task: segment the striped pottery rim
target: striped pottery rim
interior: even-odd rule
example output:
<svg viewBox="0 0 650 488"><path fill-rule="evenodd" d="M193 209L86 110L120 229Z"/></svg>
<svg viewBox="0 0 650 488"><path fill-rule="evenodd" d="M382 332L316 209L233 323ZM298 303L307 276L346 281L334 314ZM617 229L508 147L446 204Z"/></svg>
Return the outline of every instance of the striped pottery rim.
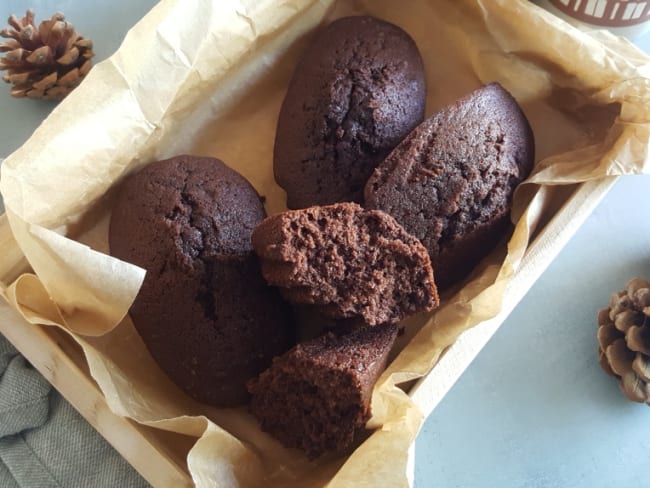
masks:
<svg viewBox="0 0 650 488"><path fill-rule="evenodd" d="M582 22L589 24L610 27L630 27L650 21L650 1L616 0L547 0L551 5L566 15Z"/></svg>

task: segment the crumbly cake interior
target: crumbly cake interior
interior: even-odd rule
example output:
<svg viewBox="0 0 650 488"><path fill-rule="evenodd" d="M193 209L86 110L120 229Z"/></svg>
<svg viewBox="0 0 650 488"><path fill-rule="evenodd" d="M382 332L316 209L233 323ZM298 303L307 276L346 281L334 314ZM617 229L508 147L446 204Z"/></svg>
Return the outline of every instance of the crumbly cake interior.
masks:
<svg viewBox="0 0 650 488"><path fill-rule="evenodd" d="M355 204L339 204L326 207L316 207L284 214L276 224L276 228L262 253L263 271L267 280L279 287L286 298L293 302L320 305L325 314L335 318L361 317L369 324L394 323L409 315L425 310L431 310L438 302L426 249L414 238L405 232L391 217L380 211L365 211ZM264 231L259 226L255 233ZM279 235L280 242L273 241Z"/></svg>
<svg viewBox="0 0 650 488"><path fill-rule="evenodd" d="M282 442L285 446L303 449L311 459L329 451L341 451L352 443L355 432L364 426L370 416L370 398L375 382L385 367L387 358L397 333L397 325L384 325L375 327L363 326L346 335L340 336L330 333L300 344L284 355L274 360L272 366L248 386L252 396L251 410L260 422L261 427Z"/></svg>

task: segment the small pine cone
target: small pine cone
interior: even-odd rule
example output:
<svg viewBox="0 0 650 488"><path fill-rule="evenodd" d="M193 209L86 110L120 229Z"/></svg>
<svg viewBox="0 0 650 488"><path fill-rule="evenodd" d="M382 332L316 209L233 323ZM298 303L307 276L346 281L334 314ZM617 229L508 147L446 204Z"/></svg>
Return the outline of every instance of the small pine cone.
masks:
<svg viewBox="0 0 650 488"><path fill-rule="evenodd" d="M6 70L3 80L13 85L11 94L16 97L25 97L42 99L61 100L80 83L92 66L92 42L76 33L72 25L64 19L63 14L57 13L48 20L42 21L37 28L34 22L34 12L28 9L22 20L13 15L8 20L10 27L0 31L0 36L9 39L0 43L0 53L5 53L4 57L0 57L0 70Z"/></svg>
<svg viewBox="0 0 650 488"><path fill-rule="evenodd" d="M601 366L608 374L619 378L621 390L632 401L650 404L650 282L639 278L634 278L627 283L626 290L615 293L611 297L609 307L600 311L598 318L599 361Z"/></svg>

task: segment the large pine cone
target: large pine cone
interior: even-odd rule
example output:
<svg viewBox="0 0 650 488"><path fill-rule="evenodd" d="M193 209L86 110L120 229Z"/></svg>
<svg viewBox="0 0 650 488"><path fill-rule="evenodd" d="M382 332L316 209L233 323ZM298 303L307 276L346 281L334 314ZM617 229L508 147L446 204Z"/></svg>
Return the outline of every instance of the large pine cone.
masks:
<svg viewBox="0 0 650 488"><path fill-rule="evenodd" d="M0 70L7 70L3 80L14 85L10 93L16 97L41 98L59 100L65 97L72 89L78 85L91 68L92 42L76 33L72 25L65 21L63 14L57 13L37 27L34 22L34 12L29 9L21 20L12 15L8 21L11 27L0 31L0 36L10 39L0 44L0 53L5 52L5 56L0 59Z"/></svg>
<svg viewBox="0 0 650 488"><path fill-rule="evenodd" d="M626 284L626 290L613 294L608 308L601 310L598 316L598 334L600 365L608 374L619 378L622 391L632 401L650 404L650 282L636 277Z"/></svg>

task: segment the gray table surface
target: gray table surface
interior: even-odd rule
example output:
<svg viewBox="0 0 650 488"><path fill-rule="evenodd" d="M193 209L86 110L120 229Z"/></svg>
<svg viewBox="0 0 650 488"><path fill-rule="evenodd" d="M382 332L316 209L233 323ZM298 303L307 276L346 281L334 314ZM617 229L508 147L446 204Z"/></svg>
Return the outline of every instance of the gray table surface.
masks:
<svg viewBox="0 0 650 488"><path fill-rule="evenodd" d="M650 278L650 176L622 177L473 362L425 424L416 442L416 486L473 487L611 487L649 487L645 477L650 459L650 411L647 406L632 404L622 397L614 380L601 372L597 364L596 321L597 311L607 304L611 292L623 288L626 281L635 275ZM104 59L118 47L126 30L154 4L154 0L114 0L110 2L3 0L0 4L0 20L12 13L21 13L30 5L41 16L59 10L66 12L79 31L95 40L97 60ZM17 99L0 95L0 160L21 145L52 109L52 103ZM650 48L650 36L638 41L644 49Z"/></svg>

